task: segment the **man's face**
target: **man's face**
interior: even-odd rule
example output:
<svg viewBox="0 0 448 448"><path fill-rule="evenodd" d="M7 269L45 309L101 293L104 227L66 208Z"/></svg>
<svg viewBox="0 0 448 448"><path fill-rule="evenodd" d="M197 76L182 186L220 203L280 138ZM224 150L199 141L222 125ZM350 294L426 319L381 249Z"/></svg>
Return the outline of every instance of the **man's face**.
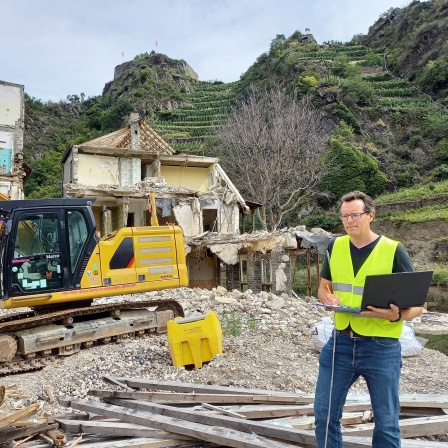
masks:
<svg viewBox="0 0 448 448"><path fill-rule="evenodd" d="M357 199L351 201L342 203L340 211L341 216L348 218L342 220L346 233L350 236L357 237L361 236L366 235L370 232L370 224L372 221L374 216L372 212L365 214L365 205L362 199ZM359 219L354 219L352 215L356 215L357 214L361 214Z"/></svg>

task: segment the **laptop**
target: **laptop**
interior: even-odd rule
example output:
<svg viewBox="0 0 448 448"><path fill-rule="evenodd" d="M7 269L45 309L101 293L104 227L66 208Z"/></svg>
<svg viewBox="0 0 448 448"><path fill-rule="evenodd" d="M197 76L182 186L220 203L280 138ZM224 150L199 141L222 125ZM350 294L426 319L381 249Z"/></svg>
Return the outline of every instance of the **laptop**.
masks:
<svg viewBox="0 0 448 448"><path fill-rule="evenodd" d="M407 272L366 276L361 305L360 308L351 307L342 305L327 305L316 302L316 305L332 309L336 312L341 312L358 314L362 311L368 310L367 306L373 306L377 308L389 309L391 302L400 308L405 308L417 306L423 306L426 300L430 284L432 279L433 271L415 271L413 272Z"/></svg>

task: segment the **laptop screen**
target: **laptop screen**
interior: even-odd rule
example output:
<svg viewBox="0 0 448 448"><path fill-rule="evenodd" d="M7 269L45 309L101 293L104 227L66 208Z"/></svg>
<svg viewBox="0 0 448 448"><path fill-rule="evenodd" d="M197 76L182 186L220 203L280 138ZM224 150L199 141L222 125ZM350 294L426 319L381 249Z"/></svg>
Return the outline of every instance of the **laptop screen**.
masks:
<svg viewBox="0 0 448 448"><path fill-rule="evenodd" d="M368 305L380 308L390 308L390 304L392 303L401 308L405 308L417 306L423 306L426 301L427 296L432 277L433 271L416 271L412 272L408 272L365 276L366 278L363 292L361 309L366 309Z"/></svg>

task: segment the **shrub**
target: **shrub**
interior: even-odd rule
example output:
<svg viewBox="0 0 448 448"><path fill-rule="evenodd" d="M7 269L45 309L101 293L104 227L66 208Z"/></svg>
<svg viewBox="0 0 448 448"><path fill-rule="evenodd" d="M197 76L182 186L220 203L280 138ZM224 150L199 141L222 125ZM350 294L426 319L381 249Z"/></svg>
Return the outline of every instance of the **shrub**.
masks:
<svg viewBox="0 0 448 448"><path fill-rule="evenodd" d="M341 222L339 216L334 214L330 215L322 214L317 215L311 215L304 218L301 222L309 228L318 227L330 232L336 232L340 230Z"/></svg>
<svg viewBox="0 0 448 448"><path fill-rule="evenodd" d="M323 179L319 186L319 190L331 193L336 200L344 194L350 191L357 190L361 190L374 197L381 193L387 184L388 180L385 174L380 171L377 161L358 150L356 147L346 146L338 139L332 138L329 149L326 155L326 163L332 167L332 171Z"/></svg>
<svg viewBox="0 0 448 448"><path fill-rule="evenodd" d="M352 127L343 120L342 119L340 123L339 124L335 129L333 133L333 136L341 141L349 141L354 135L354 131Z"/></svg>
<svg viewBox="0 0 448 448"><path fill-rule="evenodd" d="M359 122L353 114L347 107L344 103L340 102L338 102L338 103L335 114L339 119L344 121L345 123L351 127L356 134L361 134L361 127Z"/></svg>
<svg viewBox="0 0 448 448"><path fill-rule="evenodd" d="M345 78L351 78L359 75L360 71L358 66L350 63L350 59L348 55L341 54L334 59L332 64L331 71L334 75L339 76Z"/></svg>
<svg viewBox="0 0 448 448"><path fill-rule="evenodd" d="M448 180L448 165L446 164L442 164L435 168L431 173L433 176L433 180L440 181ZM434 184L430 184L431 187Z"/></svg>
<svg viewBox="0 0 448 448"><path fill-rule="evenodd" d="M222 330L224 335L229 336L240 336L242 332L242 321L241 317L236 315L234 312L225 316L222 323Z"/></svg>
<svg viewBox="0 0 448 448"><path fill-rule="evenodd" d="M412 187L413 183L413 177L411 173L406 172L404 173L397 173L396 177L397 179L397 187L400 188L405 188Z"/></svg>
<svg viewBox="0 0 448 448"><path fill-rule="evenodd" d="M444 89L447 87L448 71L448 65L446 61L444 56L434 61L429 61L426 65L424 70L423 75L420 79L419 84L422 89L426 91L437 95Z"/></svg>
<svg viewBox="0 0 448 448"><path fill-rule="evenodd" d="M373 88L370 83L364 81L360 78L355 78L347 80L345 84L343 89L346 95L352 98L354 102L362 106L369 105L373 97L374 92Z"/></svg>
<svg viewBox="0 0 448 448"><path fill-rule="evenodd" d="M381 66L383 63L383 58L381 55L374 53L367 53L364 58L364 59L361 63L361 65L366 66Z"/></svg>
<svg viewBox="0 0 448 448"><path fill-rule="evenodd" d="M435 153L437 157L443 160L448 160L448 139L441 139L437 144L434 149L434 153Z"/></svg>
<svg viewBox="0 0 448 448"><path fill-rule="evenodd" d="M409 139L408 144L409 148L413 149L417 147L421 142L423 138L422 136L417 134L418 135L414 135Z"/></svg>

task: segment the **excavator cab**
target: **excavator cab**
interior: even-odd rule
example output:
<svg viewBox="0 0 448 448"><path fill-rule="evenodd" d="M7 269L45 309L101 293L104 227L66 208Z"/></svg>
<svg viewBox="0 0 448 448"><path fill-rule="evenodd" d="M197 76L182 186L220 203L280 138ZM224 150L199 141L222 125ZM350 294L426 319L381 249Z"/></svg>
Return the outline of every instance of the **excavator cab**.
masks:
<svg viewBox="0 0 448 448"><path fill-rule="evenodd" d="M91 206L92 200L64 198L35 200L0 201L0 222L3 218L0 236L2 298L0 308L10 308L29 307L33 308L68 307L75 302L82 303L78 306L87 306L87 301L100 297L138 293L163 289L175 288L189 285L182 228L175 226L125 227L117 230L98 241L95 235L96 225Z"/></svg>
<svg viewBox="0 0 448 448"><path fill-rule="evenodd" d="M18 296L26 296L59 291L75 288L79 283L81 271L80 263L87 253L91 253L96 244L94 234L96 226L90 206L92 200L66 199L49 199L47 200L27 200L3 202L0 208L4 218L1 238L2 286L3 299Z"/></svg>

